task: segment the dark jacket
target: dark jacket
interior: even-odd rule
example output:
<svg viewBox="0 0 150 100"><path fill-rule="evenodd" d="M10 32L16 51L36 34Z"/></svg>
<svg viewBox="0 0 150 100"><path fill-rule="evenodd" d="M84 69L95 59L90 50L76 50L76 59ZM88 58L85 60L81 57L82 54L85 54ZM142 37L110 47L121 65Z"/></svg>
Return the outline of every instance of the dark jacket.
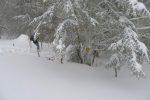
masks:
<svg viewBox="0 0 150 100"><path fill-rule="evenodd" d="M35 41L34 39L34 35L31 35L30 38L31 42L32 40L33 42L37 47L38 51L39 50L39 46L38 37Z"/></svg>

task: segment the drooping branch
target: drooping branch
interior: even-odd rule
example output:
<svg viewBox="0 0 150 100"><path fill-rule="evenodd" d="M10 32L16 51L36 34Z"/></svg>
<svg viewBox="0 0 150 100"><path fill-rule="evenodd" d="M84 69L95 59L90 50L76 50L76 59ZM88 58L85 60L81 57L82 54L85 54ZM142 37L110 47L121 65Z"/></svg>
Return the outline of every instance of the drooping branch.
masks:
<svg viewBox="0 0 150 100"><path fill-rule="evenodd" d="M1 28L8 30L9 29L3 26L1 24L0 27Z"/></svg>

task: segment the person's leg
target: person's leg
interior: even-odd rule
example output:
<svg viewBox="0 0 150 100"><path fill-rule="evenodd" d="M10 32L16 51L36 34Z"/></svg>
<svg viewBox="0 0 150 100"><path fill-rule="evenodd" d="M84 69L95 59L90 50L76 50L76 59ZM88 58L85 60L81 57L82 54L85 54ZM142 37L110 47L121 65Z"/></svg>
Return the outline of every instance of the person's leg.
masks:
<svg viewBox="0 0 150 100"><path fill-rule="evenodd" d="M37 47L38 57L40 57L39 51L40 49L38 40L36 44Z"/></svg>
<svg viewBox="0 0 150 100"><path fill-rule="evenodd" d="M40 43L36 40L35 42L34 40L34 43L37 47L38 51L40 49L39 44Z"/></svg>
<svg viewBox="0 0 150 100"><path fill-rule="evenodd" d="M40 49L39 42L37 41L36 45L38 50Z"/></svg>
<svg viewBox="0 0 150 100"><path fill-rule="evenodd" d="M37 47L37 51L39 58L40 56L39 52L40 46L39 48L39 43L36 39L36 41L34 41L34 43Z"/></svg>

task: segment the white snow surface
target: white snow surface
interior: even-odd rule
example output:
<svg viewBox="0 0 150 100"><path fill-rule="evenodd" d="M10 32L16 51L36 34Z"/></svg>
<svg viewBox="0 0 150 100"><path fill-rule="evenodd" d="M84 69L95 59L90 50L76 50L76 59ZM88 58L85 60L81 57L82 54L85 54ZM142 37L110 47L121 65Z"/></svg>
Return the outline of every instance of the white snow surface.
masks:
<svg viewBox="0 0 150 100"><path fill-rule="evenodd" d="M72 63L67 63L61 64L57 62L51 61L46 59L46 55L50 55L49 51L45 51L48 49L46 43L41 51L41 57L37 57L36 51L36 47L33 45L31 49L29 48L29 44L27 36L21 35L18 39L14 40L0 40L0 100L150 100L150 70L149 65L145 65L144 70L147 75L147 78L138 80L137 78L130 76L127 69L123 68L118 74L118 78L114 78L114 72L111 70L106 70L103 65L95 67L91 67L84 65Z"/></svg>
<svg viewBox="0 0 150 100"><path fill-rule="evenodd" d="M148 11L143 3L138 1L139 0L129 0L130 4L132 5L134 10L137 11L142 11L140 12L146 11L149 16L149 11Z"/></svg>

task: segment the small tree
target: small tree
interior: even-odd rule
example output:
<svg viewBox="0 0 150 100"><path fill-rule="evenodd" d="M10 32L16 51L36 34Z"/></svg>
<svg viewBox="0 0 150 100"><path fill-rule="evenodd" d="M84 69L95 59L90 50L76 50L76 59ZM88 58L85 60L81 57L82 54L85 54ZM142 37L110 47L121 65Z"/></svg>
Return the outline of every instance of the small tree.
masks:
<svg viewBox="0 0 150 100"><path fill-rule="evenodd" d="M99 38L104 41L97 42L100 44L102 43L107 46L105 47L109 46L109 50L111 50L113 55L112 56L110 60L106 65L107 68L113 68L115 71L115 75L117 78L117 72L123 65L127 65L134 75L138 77L138 78L143 77L145 77L145 75L143 71L142 70L142 66L141 64L145 61L149 61L147 50L146 46L141 42L140 42L138 37L137 35L137 31L135 26L128 18L143 16L149 16L149 12L148 11L145 7L144 5L142 6L136 4L141 3L136 0L121 0L123 1L117 0L104 0L98 4L100 5L99 6L102 11L97 13L98 16L101 16L100 21L104 21L106 24L100 29L105 29L107 26L107 29L103 31L101 36L105 38L103 39ZM141 7L140 9L138 8ZM109 33L107 34L104 33ZM110 34L113 33L112 35Z"/></svg>
<svg viewBox="0 0 150 100"><path fill-rule="evenodd" d="M109 64L108 62L107 67L111 67L114 68L115 72L115 76L117 77L117 70L119 70L122 65L125 64L127 65L130 70L131 70L133 75L135 75L139 78L141 77L145 77L145 74L142 69L142 65L141 64L145 61L149 61L149 58L147 53L147 49L145 45L141 42L138 40L138 36L137 35L131 28L127 27L125 27L123 32L122 33L120 37L121 39L115 43L111 44L109 48L110 51L111 49L114 53L111 58Z"/></svg>

